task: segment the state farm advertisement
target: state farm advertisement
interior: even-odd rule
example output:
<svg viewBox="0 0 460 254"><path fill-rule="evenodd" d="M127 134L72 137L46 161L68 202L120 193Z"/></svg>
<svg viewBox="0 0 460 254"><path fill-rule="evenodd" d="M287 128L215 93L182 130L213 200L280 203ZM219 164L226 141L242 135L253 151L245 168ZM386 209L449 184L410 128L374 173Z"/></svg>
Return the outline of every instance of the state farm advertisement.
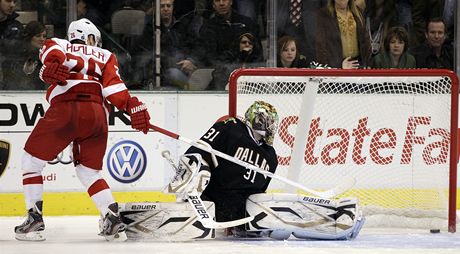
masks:
<svg viewBox="0 0 460 254"><path fill-rule="evenodd" d="M311 188L329 188L338 182L346 174L357 178L356 188L396 188L400 187L429 188L444 188L448 186L451 117L450 94L403 95L397 94L365 95L339 94L341 95L317 95L308 132L297 134L298 115L292 114L296 102L292 96L278 95L272 102L280 115L280 123L275 141L280 166L278 173L288 175L292 179L298 181ZM301 152L299 168L290 168L291 160L295 151L295 143L299 137L305 139L305 145Z"/></svg>

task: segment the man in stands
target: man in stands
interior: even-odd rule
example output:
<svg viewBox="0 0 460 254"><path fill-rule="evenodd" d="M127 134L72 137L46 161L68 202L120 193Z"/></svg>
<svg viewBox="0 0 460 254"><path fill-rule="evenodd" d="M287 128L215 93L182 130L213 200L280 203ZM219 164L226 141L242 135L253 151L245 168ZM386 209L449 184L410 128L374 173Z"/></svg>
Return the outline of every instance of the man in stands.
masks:
<svg viewBox="0 0 460 254"><path fill-rule="evenodd" d="M415 48L412 53L415 56L417 68L443 68L453 70L454 66L454 61L453 48L451 44L446 43L447 35L446 27L444 21L440 18L433 18L427 23L425 35L425 43Z"/></svg>
<svg viewBox="0 0 460 254"><path fill-rule="evenodd" d="M15 227L16 239L30 241L41 241L46 239L42 234L45 228L42 216L43 206L42 196L43 192L42 171L47 161L51 161L64 149L71 143L73 146L73 157L77 176L84 186L103 217L100 234L108 240L112 240L125 230L126 226L119 218L118 205L114 200L110 188L100 174L107 141L108 132L107 115L109 102L120 110L126 110L131 118L131 124L134 129L147 133L150 125L149 121L150 117L146 106L135 97L131 96L119 75L119 69L116 56L109 51L101 48L101 34L94 24L87 19L81 19L71 23L68 29L68 41L56 38L48 39L40 51L40 59L43 65L40 71L40 78L50 86L47 91L46 98L50 105L44 116L37 124L27 140L24 148L25 152L22 161L24 195L28 212L28 216L24 223Z"/></svg>
<svg viewBox="0 0 460 254"><path fill-rule="evenodd" d="M223 53L232 48L232 43L236 42L243 33L251 33L255 38L255 42L259 48L262 48L259 36L259 30L257 24L250 18L239 14L232 9L233 0L212 0L212 6L214 11L210 18L204 21L200 31L200 42L197 46L197 55L205 66L213 68L223 62Z"/></svg>
<svg viewBox="0 0 460 254"><path fill-rule="evenodd" d="M5 57L7 52L13 51L17 50L17 47L20 42L22 29L22 24L18 21L16 19L19 15L15 12L16 0L0 0L0 89L3 88L2 81L2 62L6 61Z"/></svg>

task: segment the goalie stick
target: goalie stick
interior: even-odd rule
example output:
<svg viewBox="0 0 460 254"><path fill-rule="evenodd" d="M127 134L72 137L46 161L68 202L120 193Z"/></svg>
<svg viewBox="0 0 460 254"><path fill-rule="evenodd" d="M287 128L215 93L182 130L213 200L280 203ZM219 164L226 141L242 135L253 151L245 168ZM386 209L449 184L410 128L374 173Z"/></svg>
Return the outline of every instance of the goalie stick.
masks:
<svg viewBox="0 0 460 254"><path fill-rule="evenodd" d="M236 220L223 222L218 222L214 221L204 205L202 200L196 190L195 190L190 193L187 193L187 199L194 211L197 216L198 220L201 222L204 227L208 228L217 229L234 227L240 225L247 223L253 220L255 217L251 216ZM174 169L177 173L178 169L172 159L171 159L169 151L162 151L162 155Z"/></svg>
<svg viewBox="0 0 460 254"><path fill-rule="evenodd" d="M324 191L319 191L311 189L305 186L281 176L272 173L268 171L263 170L253 165L238 159L207 146L201 144L157 126L151 124L150 128L165 135L178 140L182 141L200 149L232 162L239 165L264 175L283 182L307 192L323 198L331 198L337 196L342 193L354 186L356 180L351 177L343 179L340 184L331 189Z"/></svg>

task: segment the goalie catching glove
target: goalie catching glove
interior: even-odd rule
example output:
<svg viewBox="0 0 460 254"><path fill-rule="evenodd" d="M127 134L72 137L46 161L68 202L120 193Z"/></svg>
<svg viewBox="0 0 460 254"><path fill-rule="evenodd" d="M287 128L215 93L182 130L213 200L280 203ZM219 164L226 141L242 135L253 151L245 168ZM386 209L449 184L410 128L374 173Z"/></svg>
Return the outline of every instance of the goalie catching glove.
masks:
<svg viewBox="0 0 460 254"><path fill-rule="evenodd" d="M187 199L187 194L194 192L194 195L200 196L208 184L210 179L211 173L209 168L202 159L201 154L185 154L180 157L178 166L176 169L176 174L168 186L168 193L177 193L179 197L183 199Z"/></svg>
<svg viewBox="0 0 460 254"><path fill-rule="evenodd" d="M69 69L65 66L61 64L54 62L52 63L48 63L43 65L40 70L39 73L39 78L46 83L52 85L59 85L63 86L67 84L67 81L66 81L70 74Z"/></svg>
<svg viewBox="0 0 460 254"><path fill-rule="evenodd" d="M149 131L150 125L150 117L145 104L139 101L137 97L132 97L128 99L127 106L127 111L131 118L131 124L132 128L141 131L145 134Z"/></svg>

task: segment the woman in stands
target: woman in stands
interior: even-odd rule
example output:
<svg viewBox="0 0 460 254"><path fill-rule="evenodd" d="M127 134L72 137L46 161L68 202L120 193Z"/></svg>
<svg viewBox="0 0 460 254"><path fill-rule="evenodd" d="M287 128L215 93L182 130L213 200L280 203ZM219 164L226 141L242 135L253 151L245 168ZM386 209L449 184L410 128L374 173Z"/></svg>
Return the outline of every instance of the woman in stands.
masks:
<svg viewBox="0 0 460 254"><path fill-rule="evenodd" d="M325 64L333 68L343 68L351 66L344 66L344 60L353 61L358 61L351 67L355 68L368 66L368 62L371 54L371 48L369 35L364 24L364 18L361 9L356 4L354 0L329 0L327 5L320 9L317 14L317 35L316 40L317 56L316 60L320 63Z"/></svg>
<svg viewBox="0 0 460 254"><path fill-rule="evenodd" d="M277 61L277 67L292 68L307 68L308 64L305 57L298 52L297 46L297 42L295 38L290 36L282 36L278 41L277 50L278 54Z"/></svg>
<svg viewBox="0 0 460 254"><path fill-rule="evenodd" d="M264 65L264 61L262 51L253 34L248 32L241 35L239 37L233 44L231 49L224 52L223 58L223 63L218 65L213 73L213 79L208 89L213 90L224 90L228 82L228 78L232 71L238 68L247 68L260 67Z"/></svg>
<svg viewBox="0 0 460 254"><path fill-rule="evenodd" d="M373 58L370 66L373 68L416 68L416 61L414 56L407 51L409 43L408 34L406 30L402 27L392 27L389 31L384 41L384 50L382 51Z"/></svg>
<svg viewBox="0 0 460 254"><path fill-rule="evenodd" d="M45 90L45 83L40 80L38 76L39 71L42 65L38 58L39 49L42 47L46 38L46 30L44 25L37 21L30 21L25 27L22 33L22 39L15 50L7 53L6 57L7 60L2 63L5 85L4 90Z"/></svg>

